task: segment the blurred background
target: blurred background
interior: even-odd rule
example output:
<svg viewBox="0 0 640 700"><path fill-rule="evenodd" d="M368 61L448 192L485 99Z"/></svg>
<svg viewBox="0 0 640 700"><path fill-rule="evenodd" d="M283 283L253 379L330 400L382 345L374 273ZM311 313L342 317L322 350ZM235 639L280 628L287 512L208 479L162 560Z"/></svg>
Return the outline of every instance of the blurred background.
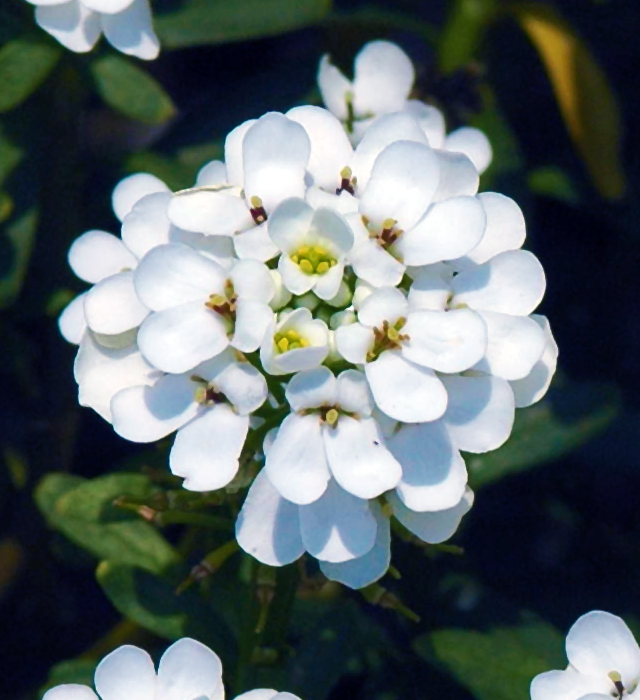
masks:
<svg viewBox="0 0 640 700"><path fill-rule="evenodd" d="M175 189L191 186L199 166L221 155L225 134L243 120L320 99L314 82L320 57L328 52L347 73L364 42L381 37L397 42L413 59L417 73L415 95L443 109L450 129L470 123L486 131L494 148L494 162L482 178L481 189L505 193L520 203L528 223L527 247L538 255L547 273L548 291L539 312L548 316L560 349L559 370L547 400L520 413L512 439L500 451L468 460L477 502L449 546L421 548L396 540L392 560L402 578L386 577L381 602L336 586L304 588L293 604L290 631L272 644L281 652L255 659L249 677L313 700L358 696L378 699L447 697L454 700L526 700L532 675L565 664L562 641L569 626L585 611L605 608L640 629L640 372L640 273L640 144L637 115L640 108L640 13L637 0L567 0L524 2L501 0L396 0L392 2L321 0L151 0L163 53L150 65L123 57L104 43L86 57L67 53L33 24L32 7L22 0L3 0L0 10L0 698L35 700L49 684L90 681L96 662L115 646L130 641L157 653L186 632L210 643L234 664L233 614L245 606L235 585L237 562L178 599L164 578L111 576L102 564L100 523L57 507L61 494L105 473L145 470L159 484L166 469L165 452L125 443L92 411L79 407L72 372L75 350L58 333L57 314L82 287L65 262L70 242L90 227L119 233L109 196L117 181L131 172L152 171ZM164 536L177 550L176 581L182 580L213 544L197 525L188 528L188 556L184 555L185 526L165 525ZM237 693L249 680L242 671L226 678ZM398 598L420 618L418 622L392 608Z"/></svg>

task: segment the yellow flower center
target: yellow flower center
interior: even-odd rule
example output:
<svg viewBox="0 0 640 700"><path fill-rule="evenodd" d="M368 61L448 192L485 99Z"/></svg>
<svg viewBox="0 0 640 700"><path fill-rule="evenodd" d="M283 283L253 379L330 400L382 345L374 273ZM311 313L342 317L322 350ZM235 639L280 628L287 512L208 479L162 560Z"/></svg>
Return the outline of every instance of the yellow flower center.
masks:
<svg viewBox="0 0 640 700"><path fill-rule="evenodd" d="M312 246L308 245L303 245L294 253L290 254L290 259L299 266L303 273L310 275L315 274L322 275L326 273L329 269L337 264L337 259L330 254L324 246L316 245Z"/></svg>
<svg viewBox="0 0 640 700"><path fill-rule="evenodd" d="M281 354L296 349L307 347L310 345L309 341L294 330L289 330L287 331L275 333L274 340L278 353Z"/></svg>
<svg viewBox="0 0 640 700"><path fill-rule="evenodd" d="M374 343L373 347L367 354L367 361L371 362L378 358L384 350L395 349L401 346L402 342L409 340L408 334L401 334L400 330L406 325L406 318L399 318L392 327L387 320L383 321L382 328L374 328Z"/></svg>

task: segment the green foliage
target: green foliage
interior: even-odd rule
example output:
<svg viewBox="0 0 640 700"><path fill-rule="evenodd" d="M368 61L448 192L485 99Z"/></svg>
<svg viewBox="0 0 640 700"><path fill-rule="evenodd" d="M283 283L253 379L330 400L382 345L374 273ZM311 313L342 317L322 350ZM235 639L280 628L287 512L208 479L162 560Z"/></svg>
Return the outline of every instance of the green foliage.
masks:
<svg viewBox="0 0 640 700"><path fill-rule="evenodd" d="M574 183L567 172L558 167L550 166L535 169L528 174L528 185L530 190L535 194L554 198L570 204L577 204L580 199L580 195Z"/></svg>
<svg viewBox="0 0 640 700"><path fill-rule="evenodd" d="M63 684L76 684L92 686L94 674L97 663L95 660L80 658L59 663L52 667L46 683L40 690L42 694L52 687Z"/></svg>
<svg viewBox="0 0 640 700"><path fill-rule="evenodd" d="M9 305L17 296L23 283L33 245L38 222L38 212L34 209L30 209L9 223L4 230L6 241L0 241L2 248L8 247L8 252L4 254L0 270L0 308Z"/></svg>
<svg viewBox="0 0 640 700"><path fill-rule="evenodd" d="M175 116L176 109L171 99L159 83L141 68L122 56L111 54L94 60L91 64L91 71L99 94L112 108L130 118L150 125L163 124Z"/></svg>
<svg viewBox="0 0 640 700"><path fill-rule="evenodd" d="M156 17L155 26L163 47L170 48L239 41L284 33L316 23L326 15L331 7L331 0L306 0L302 3L298 0L186 0L176 11Z"/></svg>

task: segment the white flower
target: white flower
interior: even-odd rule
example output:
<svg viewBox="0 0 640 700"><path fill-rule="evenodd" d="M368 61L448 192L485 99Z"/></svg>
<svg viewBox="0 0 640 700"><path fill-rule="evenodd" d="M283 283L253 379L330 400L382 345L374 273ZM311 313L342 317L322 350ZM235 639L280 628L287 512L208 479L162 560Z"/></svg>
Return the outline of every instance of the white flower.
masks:
<svg viewBox="0 0 640 700"><path fill-rule="evenodd" d="M112 46L122 52L146 60L156 59L159 52L159 42L153 30L149 0L26 0L36 6L35 18L38 25L68 49L78 53L85 53L93 48L103 33Z"/></svg>
<svg viewBox="0 0 640 700"><path fill-rule="evenodd" d="M222 677L222 665L218 656L206 646L191 638L182 638L170 646L162 655L156 672L153 661L146 651L131 645L124 645L107 655L97 666L94 678L96 693L88 685L68 684L56 686L45 693L43 700L98 700L98 696L103 700L175 700L224 700L225 695ZM296 696L267 689L259 689L237 696L236 700L299 700Z"/></svg>
<svg viewBox="0 0 640 700"><path fill-rule="evenodd" d="M640 678L640 649L632 633L621 618L604 611L592 611L579 618L570 629L566 641L566 649L569 665L566 670L545 672L535 677L531 684L531 700L577 700L587 697L591 700L601 700L636 696Z"/></svg>
<svg viewBox="0 0 640 700"><path fill-rule="evenodd" d="M201 362L217 355L230 344L242 352L254 352L260 344L273 316L269 303L274 294L274 283L268 269L261 263L251 260L239 261L228 271L204 253L182 244L167 244L153 249L143 259L135 271L134 284L138 297L153 312L140 327L138 342L143 355L154 365L163 371L175 373L185 372Z"/></svg>
<svg viewBox="0 0 640 700"><path fill-rule="evenodd" d="M356 370L346 370L336 378L327 367L318 368L295 375L287 386L286 396L293 412L283 420L273 444L266 457L265 470L271 482L284 498L299 504L312 503L322 496L332 475L344 490L362 499L374 498L395 486L402 475L400 465L388 450L376 421L370 416L373 406L364 375Z"/></svg>
<svg viewBox="0 0 640 700"><path fill-rule="evenodd" d="M177 430L169 461L172 473L185 478L184 488L195 491L214 490L226 486L236 475L239 465L239 460L249 427L249 415L263 404L267 396L267 386L263 375L249 363L237 361L232 350L228 349L214 358L199 365L191 373L164 375L150 385L128 387L115 394L111 401L111 411L114 430L123 437L134 442L153 442Z"/></svg>

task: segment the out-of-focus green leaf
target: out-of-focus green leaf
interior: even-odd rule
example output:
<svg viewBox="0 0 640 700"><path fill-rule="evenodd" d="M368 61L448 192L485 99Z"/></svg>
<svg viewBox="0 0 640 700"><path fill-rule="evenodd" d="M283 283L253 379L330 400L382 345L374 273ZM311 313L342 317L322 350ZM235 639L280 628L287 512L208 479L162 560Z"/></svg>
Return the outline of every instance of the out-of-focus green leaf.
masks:
<svg viewBox="0 0 640 700"><path fill-rule="evenodd" d="M529 700L529 685L534 676L545 671L566 666L566 658L563 651L564 639L554 627L545 622L535 619L510 627L497 627L483 632L460 629L443 629L424 635L414 640L414 649L419 656L442 665L454 676L459 683L471 691L478 700Z"/></svg>
<svg viewBox="0 0 640 700"><path fill-rule="evenodd" d="M98 567L96 574L99 583L112 603L119 612L132 621L160 636L172 640L187 636L195 638L210 646L225 660L232 654L235 642L222 620L195 592L189 590L179 595L175 594L176 584L142 569L105 560Z"/></svg>
<svg viewBox="0 0 640 700"><path fill-rule="evenodd" d="M255 0L186 0L178 10L155 17L155 27L164 48L177 48L189 46L239 41L280 34L314 24L322 19L331 9L331 0Z"/></svg>
<svg viewBox="0 0 640 700"><path fill-rule="evenodd" d="M469 470L470 484L474 489L506 476L555 459L587 442L606 428L617 415L619 408L619 397L617 393L609 390L599 393L599 401L596 407L574 419L564 419L555 414L549 401L544 401L531 407L517 411L515 423L511 436L505 445L497 450L483 455L468 456L466 461Z"/></svg>
<svg viewBox="0 0 640 700"><path fill-rule="evenodd" d="M38 485L35 491L34 497L39 509L52 526L56 526L55 519L55 503L62 495L84 483L85 480L81 477L69 474L61 473L52 473L45 476Z"/></svg>
<svg viewBox="0 0 640 700"><path fill-rule="evenodd" d="M34 241L38 220L37 210L31 209L5 225L4 232L4 239L0 241L0 250L2 254L0 261L0 308L9 305L19 293L25 276Z"/></svg>
<svg viewBox="0 0 640 700"><path fill-rule="evenodd" d="M621 122L616 98L606 76L587 45L554 7L538 2L516 2L511 7L516 19L540 55L550 81L561 113L569 133L585 164L594 185L603 197L610 199L621 198L625 189L625 178L620 157L621 137Z"/></svg>
<svg viewBox="0 0 640 700"><path fill-rule="evenodd" d="M152 495L153 491L148 478L144 474L116 473L90 480L84 480L73 488L66 491L53 500L49 498L44 503L44 509L38 494L42 491L46 494L52 489L48 482L52 479L57 479L60 475L50 475L41 482L36 496L50 523L75 543L100 558L105 558L146 568L152 571L162 571L176 563L178 556L154 526L140 519L137 515L117 509L113 505L114 499L122 495L145 497Z"/></svg>
<svg viewBox="0 0 640 700"><path fill-rule="evenodd" d="M89 659L74 659L61 662L52 667L45 685L40 690L41 695L54 686L65 684L76 684L92 686L95 669L98 661Z"/></svg>
<svg viewBox="0 0 640 700"><path fill-rule="evenodd" d="M477 57L477 52L486 28L494 17L497 5L496 0L456 0L443 31L441 32L438 44L438 60L439 68L445 73L451 72L461 67Z"/></svg>
<svg viewBox="0 0 640 700"><path fill-rule="evenodd" d="M13 210L13 201L11 197L5 191L0 191L0 223L2 223L10 217Z"/></svg>
<svg viewBox="0 0 640 700"><path fill-rule="evenodd" d="M53 44L43 42L29 38L19 38L7 42L0 50L0 112L5 112L18 106L32 94L41 85L57 63L62 53L61 49Z"/></svg>
<svg viewBox="0 0 640 700"><path fill-rule="evenodd" d="M558 167L550 166L549 167L539 168L528 173L528 185L530 190L535 194L550 197L572 204L577 204L580 200L580 194L567 173Z"/></svg>
<svg viewBox="0 0 640 700"><path fill-rule="evenodd" d="M91 70L99 94L112 108L130 118L152 125L163 124L176 115L176 109L171 99L159 83L144 70L122 56L111 54L94 60L91 64Z"/></svg>
<svg viewBox="0 0 640 700"><path fill-rule="evenodd" d="M0 184L2 184L22 159L23 155L22 149L15 145L4 132L0 123Z"/></svg>

